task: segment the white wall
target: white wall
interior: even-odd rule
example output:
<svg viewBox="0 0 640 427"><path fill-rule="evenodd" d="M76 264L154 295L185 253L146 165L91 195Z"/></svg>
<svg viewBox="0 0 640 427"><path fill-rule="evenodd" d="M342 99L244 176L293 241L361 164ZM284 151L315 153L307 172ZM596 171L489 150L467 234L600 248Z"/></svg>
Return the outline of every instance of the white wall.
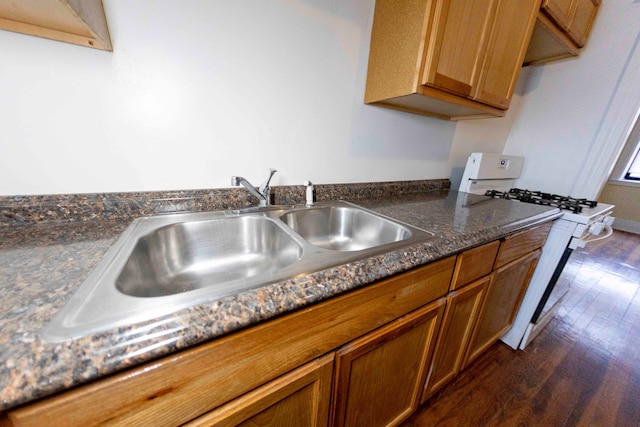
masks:
<svg viewBox="0 0 640 427"><path fill-rule="evenodd" d="M602 185L607 178L591 173L594 167L606 171L617 155L616 143L631 115L632 103L640 104L640 79L636 79L639 59L640 0L606 0L586 49L579 58L524 70L506 118L453 123L362 104L374 0L187 0L104 0L115 51L110 53L0 30L0 195L169 190L228 186L230 175L242 175L259 185L270 166L279 169L274 185L300 184L305 179L323 183L448 178L459 179L469 152L482 151L526 156L521 186L579 196L595 190L578 191L585 174Z"/></svg>
<svg viewBox="0 0 640 427"><path fill-rule="evenodd" d="M577 58L525 69L523 73L525 80L521 95L515 98L513 104L518 110L518 115L513 122L504 149L505 153L525 156L523 175L515 184L520 187L590 198L596 198L604 184L631 127L640 104L640 81L638 74L640 67L640 0L608 0L602 2L600 12L585 50Z"/></svg>
<svg viewBox="0 0 640 427"><path fill-rule="evenodd" d="M373 0L245 0L223 1L201 0L104 0L115 52L110 53L0 30L0 195L162 190L227 187L231 175L242 175L259 185L271 166L280 170L272 182L276 185L298 184L307 178L320 183L447 178L451 169L449 158L457 124L363 105Z"/></svg>

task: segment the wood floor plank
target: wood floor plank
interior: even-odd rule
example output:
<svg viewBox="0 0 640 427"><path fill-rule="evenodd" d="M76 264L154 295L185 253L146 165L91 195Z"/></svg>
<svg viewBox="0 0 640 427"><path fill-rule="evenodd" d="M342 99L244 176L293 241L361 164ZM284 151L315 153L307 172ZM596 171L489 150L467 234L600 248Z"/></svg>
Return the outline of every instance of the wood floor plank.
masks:
<svg viewBox="0 0 640 427"><path fill-rule="evenodd" d="M570 282L571 288L555 317L525 351L514 351L499 341L423 405L403 426L529 426L533 427L578 426L640 426L640 235L615 231L612 237L575 251L560 279Z"/></svg>

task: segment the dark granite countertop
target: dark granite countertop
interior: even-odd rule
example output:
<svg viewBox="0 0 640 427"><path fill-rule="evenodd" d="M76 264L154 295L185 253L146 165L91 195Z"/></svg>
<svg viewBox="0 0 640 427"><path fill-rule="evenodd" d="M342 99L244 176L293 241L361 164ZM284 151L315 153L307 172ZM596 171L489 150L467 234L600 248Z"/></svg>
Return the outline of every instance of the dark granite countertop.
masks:
<svg viewBox="0 0 640 427"><path fill-rule="evenodd" d="M56 221L29 221L38 213L12 213L4 206L3 215L15 222L0 226L0 339L0 411L40 398L203 342L224 334L430 262L560 216L558 209L472 195L427 186L427 191L412 192L368 193L366 199L326 190L319 198L343 198L390 217L436 233L437 239L365 259L208 302L148 321L59 343L47 343L40 338L40 331L78 288L114 242L132 221L132 215L115 215L101 216L82 210L83 221L60 220L60 215L45 205L42 216L54 216ZM105 202L98 200L98 204L105 211ZM198 196L191 193L186 199Z"/></svg>

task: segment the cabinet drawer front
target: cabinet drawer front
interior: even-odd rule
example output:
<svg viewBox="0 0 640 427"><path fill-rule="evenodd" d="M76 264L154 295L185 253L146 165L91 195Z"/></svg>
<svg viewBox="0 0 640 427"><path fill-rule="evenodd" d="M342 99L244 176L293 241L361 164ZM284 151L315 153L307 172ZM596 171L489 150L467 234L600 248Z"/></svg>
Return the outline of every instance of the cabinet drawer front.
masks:
<svg viewBox="0 0 640 427"><path fill-rule="evenodd" d="M534 228L506 237L501 244L494 267L496 269L534 250L543 246L551 228L553 222L549 222Z"/></svg>
<svg viewBox="0 0 640 427"><path fill-rule="evenodd" d="M458 256L452 280L452 284L450 290L455 290L473 281L491 273L494 262L500 245L500 241L496 241L465 251Z"/></svg>

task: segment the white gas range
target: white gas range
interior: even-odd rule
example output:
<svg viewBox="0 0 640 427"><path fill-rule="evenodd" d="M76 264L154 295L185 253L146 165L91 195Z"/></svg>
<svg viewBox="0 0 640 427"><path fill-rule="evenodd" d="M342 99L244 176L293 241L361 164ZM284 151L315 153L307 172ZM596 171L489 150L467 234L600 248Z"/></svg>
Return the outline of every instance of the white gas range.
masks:
<svg viewBox="0 0 640 427"><path fill-rule="evenodd" d="M533 203L563 208L563 216L554 222L546 242L542 249L542 254L512 327L501 339L514 349L524 349L551 319L568 291L568 287L556 286L561 273L572 251L591 242L609 237L612 232L611 225L615 219L611 216L614 206L587 200L513 188L515 181L520 175L524 159L520 157L482 153L473 153L469 156L459 190L465 192L509 199L519 202Z"/></svg>

